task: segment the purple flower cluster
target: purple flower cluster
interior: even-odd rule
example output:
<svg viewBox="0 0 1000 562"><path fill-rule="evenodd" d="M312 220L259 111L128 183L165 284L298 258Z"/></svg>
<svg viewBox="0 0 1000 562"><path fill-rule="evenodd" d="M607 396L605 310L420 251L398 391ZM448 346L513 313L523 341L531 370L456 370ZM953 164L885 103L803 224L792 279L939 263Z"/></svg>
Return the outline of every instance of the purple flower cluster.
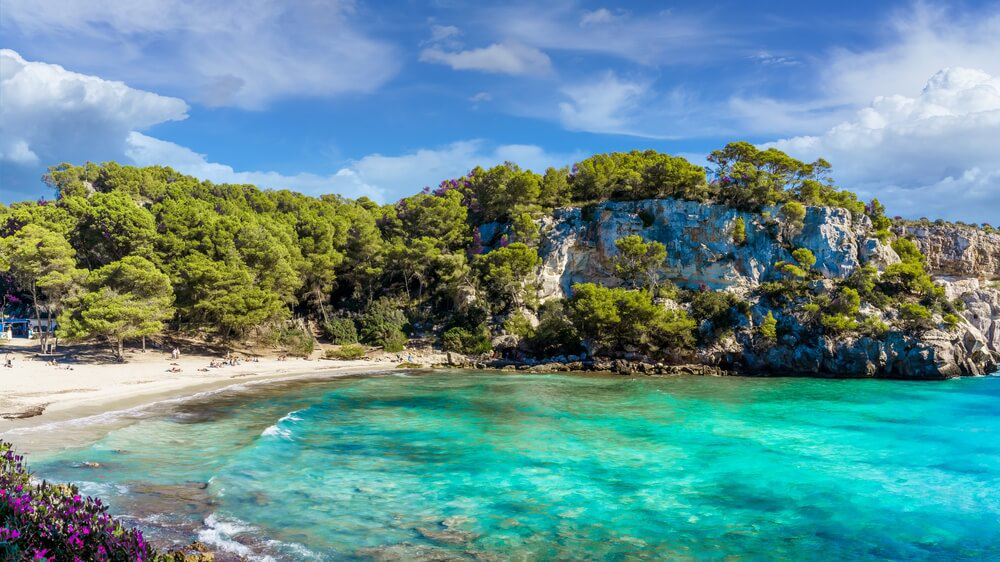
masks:
<svg viewBox="0 0 1000 562"><path fill-rule="evenodd" d="M442 196L449 191L454 189L458 189L463 186L463 181L465 187L469 187L469 182L467 180L457 179L448 179L450 180L445 180L440 183L438 188L434 190L433 194L436 196Z"/></svg>
<svg viewBox="0 0 1000 562"><path fill-rule="evenodd" d="M9 443L0 441L0 560L154 561L158 554L144 539L140 531L126 528L107 514L107 508L98 499L81 496L73 485L52 485L44 482L32 484L22 456L15 455Z"/></svg>

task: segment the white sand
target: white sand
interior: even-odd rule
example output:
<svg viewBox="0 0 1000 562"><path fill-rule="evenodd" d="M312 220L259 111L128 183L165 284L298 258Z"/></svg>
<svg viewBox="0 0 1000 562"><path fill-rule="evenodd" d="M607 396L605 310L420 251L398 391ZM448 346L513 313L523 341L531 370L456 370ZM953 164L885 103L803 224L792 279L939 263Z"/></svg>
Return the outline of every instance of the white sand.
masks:
<svg viewBox="0 0 1000 562"><path fill-rule="evenodd" d="M316 359L261 357L258 362L247 361L237 365L198 371L220 356L200 356L183 354L175 361L162 351L128 352L128 362L123 364L68 362L59 366L51 366L35 358L36 349L29 348L26 341L19 346L13 347L8 341L0 351L0 438L17 442L13 435L3 435L11 429L38 426L55 422L83 418L106 412L123 410L169 398L181 397L253 381L276 380L316 374L375 372L393 368L410 354L386 354L360 361L333 361ZM427 365L440 361L440 356L413 354L414 361ZM8 353L13 357L13 368L3 367ZM175 362L181 373L167 372Z"/></svg>

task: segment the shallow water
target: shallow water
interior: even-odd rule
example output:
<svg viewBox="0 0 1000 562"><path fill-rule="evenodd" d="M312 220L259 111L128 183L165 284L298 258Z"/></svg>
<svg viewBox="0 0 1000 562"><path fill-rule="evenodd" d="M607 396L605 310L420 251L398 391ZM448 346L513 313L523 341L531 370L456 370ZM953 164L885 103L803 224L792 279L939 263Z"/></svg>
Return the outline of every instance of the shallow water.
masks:
<svg viewBox="0 0 1000 562"><path fill-rule="evenodd" d="M162 541L185 540L193 532L202 540L243 555L295 560L411 559L449 554L459 559L544 560L715 559L900 559L915 560L1000 559L1000 377L921 383L899 381L677 377L651 378L463 372L378 376L281 385L186 403L114 430L88 446L32 457L32 467L41 478L82 482L84 491L108 498L115 513L127 513Z"/></svg>

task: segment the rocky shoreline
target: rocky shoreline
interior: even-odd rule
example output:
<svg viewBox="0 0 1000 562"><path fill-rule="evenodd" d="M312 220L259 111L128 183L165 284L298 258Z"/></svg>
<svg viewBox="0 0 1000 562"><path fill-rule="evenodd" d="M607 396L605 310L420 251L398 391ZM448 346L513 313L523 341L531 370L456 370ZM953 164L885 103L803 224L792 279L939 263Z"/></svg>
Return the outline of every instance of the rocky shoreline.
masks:
<svg viewBox="0 0 1000 562"><path fill-rule="evenodd" d="M907 362L901 362L898 370L876 368L870 363L866 364L863 372L855 370L833 371L794 369L781 371L770 369L765 364L750 368L743 366L719 366L696 363L669 363L619 358L605 358L571 359L553 358L520 360L496 359L486 361L448 352L448 362L430 365L434 368L461 368L507 372L542 373L562 372L577 373L603 373L627 376L719 376L774 377L802 377L856 379L869 378L907 380L943 380L964 376L979 376L992 374L1000 369L1000 365L993 363L986 368L973 368L973 372L933 369L906 370Z"/></svg>

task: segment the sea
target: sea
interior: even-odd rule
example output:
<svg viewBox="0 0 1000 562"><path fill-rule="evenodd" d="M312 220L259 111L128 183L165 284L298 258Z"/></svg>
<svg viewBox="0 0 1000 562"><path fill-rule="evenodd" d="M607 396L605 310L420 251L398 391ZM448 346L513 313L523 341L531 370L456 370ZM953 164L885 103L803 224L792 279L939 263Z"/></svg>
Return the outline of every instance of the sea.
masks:
<svg viewBox="0 0 1000 562"><path fill-rule="evenodd" d="M711 377L637 377L461 371L400 371L242 386L80 421L54 424L14 436L34 443L28 461L37 478L76 483L85 494L102 497L116 513L162 546L200 541L218 553L217 559L297 560L1000 560L1000 376L929 382L842 379ZM88 423L87 438L71 443L57 437L78 429Z"/></svg>

